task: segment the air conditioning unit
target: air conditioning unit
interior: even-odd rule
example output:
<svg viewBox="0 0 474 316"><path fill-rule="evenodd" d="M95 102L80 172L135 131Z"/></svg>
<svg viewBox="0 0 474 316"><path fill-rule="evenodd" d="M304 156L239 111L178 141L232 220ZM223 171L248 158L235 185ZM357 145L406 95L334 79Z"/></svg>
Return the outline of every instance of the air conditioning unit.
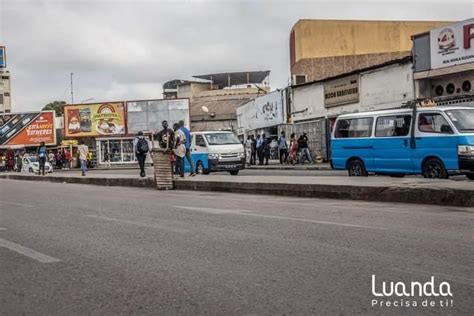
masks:
<svg viewBox="0 0 474 316"><path fill-rule="evenodd" d="M462 95L466 94L470 94L474 93L474 75L458 75L437 79L431 80L431 94L433 97L450 96Z"/></svg>
<svg viewBox="0 0 474 316"><path fill-rule="evenodd" d="M297 85L302 84L306 82L307 82L307 75L292 75L292 79L291 84L293 85Z"/></svg>

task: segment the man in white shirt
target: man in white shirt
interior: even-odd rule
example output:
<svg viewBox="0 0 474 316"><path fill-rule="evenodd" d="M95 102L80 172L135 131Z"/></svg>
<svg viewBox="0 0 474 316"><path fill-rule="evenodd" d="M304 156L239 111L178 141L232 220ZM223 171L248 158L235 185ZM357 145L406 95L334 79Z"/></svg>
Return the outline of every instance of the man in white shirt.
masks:
<svg viewBox="0 0 474 316"><path fill-rule="evenodd" d="M82 176L85 176L85 173L87 169L87 156L89 152L88 146L86 145L85 144L83 139L78 147L78 150L81 168L82 174Z"/></svg>

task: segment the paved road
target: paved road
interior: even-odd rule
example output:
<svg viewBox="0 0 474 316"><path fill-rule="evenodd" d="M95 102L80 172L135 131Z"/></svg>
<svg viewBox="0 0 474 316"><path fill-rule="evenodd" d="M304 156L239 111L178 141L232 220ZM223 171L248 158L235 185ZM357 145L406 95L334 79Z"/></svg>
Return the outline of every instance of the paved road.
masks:
<svg viewBox="0 0 474 316"><path fill-rule="evenodd" d="M215 315L334 314L416 314L420 313L473 315L474 311L474 238L473 234L474 210L448 207L244 195L173 191L167 192L144 189L0 180L0 298L1 314L62 314L211 314ZM449 282L454 306L429 308L371 307L372 300L381 298L371 295L371 276L376 275L376 288L379 292L383 281L426 282L434 275L437 287L443 281ZM419 304L426 298L414 297Z"/></svg>

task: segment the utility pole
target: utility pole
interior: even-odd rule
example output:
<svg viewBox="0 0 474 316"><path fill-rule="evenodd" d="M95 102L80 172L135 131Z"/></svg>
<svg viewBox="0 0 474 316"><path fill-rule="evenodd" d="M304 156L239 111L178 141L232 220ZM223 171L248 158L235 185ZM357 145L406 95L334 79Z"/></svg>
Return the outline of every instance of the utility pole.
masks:
<svg viewBox="0 0 474 316"><path fill-rule="evenodd" d="M71 72L70 76L71 92L71 104L74 104L74 100L73 87L73 73Z"/></svg>

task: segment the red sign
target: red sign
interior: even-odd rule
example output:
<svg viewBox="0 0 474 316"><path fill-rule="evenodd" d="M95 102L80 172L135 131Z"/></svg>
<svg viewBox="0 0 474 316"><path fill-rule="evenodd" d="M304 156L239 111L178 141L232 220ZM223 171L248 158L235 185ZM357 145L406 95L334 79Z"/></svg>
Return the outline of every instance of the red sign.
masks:
<svg viewBox="0 0 474 316"><path fill-rule="evenodd" d="M22 145L26 146L37 145L44 141L46 145L55 145L56 143L54 120L54 112L42 112L37 118L32 121L16 135L8 141L5 145Z"/></svg>

